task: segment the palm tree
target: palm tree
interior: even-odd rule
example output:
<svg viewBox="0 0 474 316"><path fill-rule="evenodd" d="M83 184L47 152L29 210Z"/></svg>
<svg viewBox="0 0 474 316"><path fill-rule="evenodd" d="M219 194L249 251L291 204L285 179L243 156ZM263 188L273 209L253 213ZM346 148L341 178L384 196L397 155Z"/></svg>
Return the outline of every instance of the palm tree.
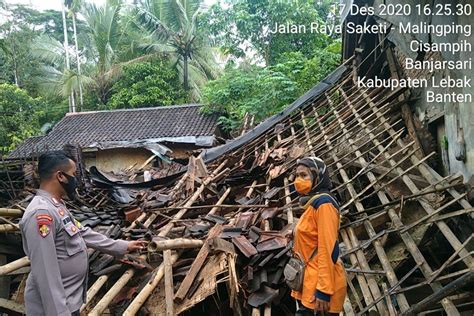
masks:
<svg viewBox="0 0 474 316"><path fill-rule="evenodd" d="M30 53L42 62L42 73L39 79L39 85L46 94L50 94L57 95L69 98L80 90L82 86L92 86L93 82L94 82L92 78L85 76L82 72L80 75L76 72L68 68L65 64L67 59L64 58L66 51L64 45L57 40L47 35L41 35L33 41L35 49Z"/></svg>
<svg viewBox="0 0 474 316"><path fill-rule="evenodd" d="M142 45L144 45L150 53L158 53L168 56L180 74L183 84L185 90L190 92L191 99L196 101L200 96L200 89L208 80L217 78L218 72L218 68L213 55L213 50L210 46L205 37L201 35L197 27L197 19L201 10L202 0L145 0L143 6L137 9L138 24L147 34Z"/></svg>
<svg viewBox="0 0 474 316"><path fill-rule="evenodd" d="M43 71L40 85L49 93L71 97L65 93L82 95L82 89L86 87L94 88L97 92L98 98L103 104L107 102L114 79L119 76L124 65L134 62L138 62L149 57L139 58L146 52L131 44L140 34L133 33L133 30L127 29L120 19L131 19L127 16L120 14L122 8L120 0L107 0L103 6L97 6L93 4L85 3L80 11L85 20L84 30L79 39L75 31L75 37L76 56L75 61L70 62L68 58L64 59L65 54L70 57L64 45L50 37L44 35L39 37L35 42L35 50L31 52L43 62ZM75 4L76 0L66 0L71 8L74 28ZM79 40L83 48L81 51L77 48ZM76 62L77 70L73 69Z"/></svg>
<svg viewBox="0 0 474 316"><path fill-rule="evenodd" d="M128 45L129 39L125 31L120 23L120 11L122 7L121 1L113 0L107 0L103 6L96 6L95 4L85 3L82 11L86 24L87 40L90 42L86 45L89 49L87 56L89 60L93 61L95 70L94 76L100 101L105 104L108 98L113 80L120 73L123 63L137 56L127 56L124 47Z"/></svg>
<svg viewBox="0 0 474 316"><path fill-rule="evenodd" d="M86 3L84 6L83 14L86 21L86 26L90 44L89 58L94 61L96 70L95 77L100 100L105 103L108 96L112 78L114 65L119 61L119 48L121 37L119 22L119 14L121 6L120 2L114 1L107 1L104 5L99 7L94 4Z"/></svg>

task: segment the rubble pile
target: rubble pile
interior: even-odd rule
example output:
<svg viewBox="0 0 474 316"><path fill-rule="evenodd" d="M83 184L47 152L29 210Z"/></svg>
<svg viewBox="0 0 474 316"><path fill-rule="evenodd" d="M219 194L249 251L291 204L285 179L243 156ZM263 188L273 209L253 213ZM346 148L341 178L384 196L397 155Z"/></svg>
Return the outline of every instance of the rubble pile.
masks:
<svg viewBox="0 0 474 316"><path fill-rule="evenodd" d="M114 238L150 240L148 250L118 259L95 252L90 253L90 281L87 304L81 311L88 315L112 314L187 315L220 315L227 313L242 315L292 315L295 308L281 274L291 252L291 241L287 237L302 213L292 182L296 159L310 155L318 156L326 160L334 185L333 194L340 203L342 220L340 230L341 256L348 275L348 294L344 307L347 315L363 315L373 311L383 315L413 314L425 310L443 310L451 316L472 307L472 292L463 285L472 284L472 206L466 198L467 192L461 177L456 175L440 176L429 163L435 152L424 152L415 133L405 106L411 99L407 89L362 89L354 83L356 69L349 60L319 84L287 108L229 143L203 152L199 157L191 157L188 166L166 176L144 182L114 181L95 172L90 177L92 186L85 185L79 200L69 204L74 214L83 224L105 232ZM0 308L19 311L22 307L21 294L28 259L21 258L0 268L0 275L8 276L12 291L9 299L0 300ZM11 197L9 209L15 210L12 217L5 211L0 216L14 225L28 199L18 202L19 195ZM391 62L391 52L388 48L377 56ZM18 235L14 227L1 234ZM7 255L10 260L21 257L19 252ZM386 67L387 63L376 62L373 67ZM2 185L8 187L8 180L2 179Z"/></svg>

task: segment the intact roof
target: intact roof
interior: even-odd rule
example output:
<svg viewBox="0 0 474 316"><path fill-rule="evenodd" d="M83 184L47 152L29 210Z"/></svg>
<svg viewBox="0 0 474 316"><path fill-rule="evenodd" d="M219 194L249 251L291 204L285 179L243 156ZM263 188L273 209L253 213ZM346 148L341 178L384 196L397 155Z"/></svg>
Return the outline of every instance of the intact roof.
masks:
<svg viewBox="0 0 474 316"><path fill-rule="evenodd" d="M18 145L13 152L9 155L9 158L21 158L33 155L37 150L38 143L41 141L44 136L34 136L27 139ZM15 153L15 156L10 156L10 155L14 153Z"/></svg>
<svg viewBox="0 0 474 316"><path fill-rule="evenodd" d="M199 143L200 138L203 143L208 144L210 139L214 139L217 126L218 114L204 114L200 112L201 105L195 104L184 105L166 106L150 108L116 110L69 113L57 123L50 133L34 143L30 139L25 141L32 144L27 146L20 145L20 150L15 150L7 157L12 158L27 157L39 152L50 150L58 150L67 144L76 144L83 148L92 147L105 148L104 143L117 144L131 142L161 142L165 141L187 143Z"/></svg>

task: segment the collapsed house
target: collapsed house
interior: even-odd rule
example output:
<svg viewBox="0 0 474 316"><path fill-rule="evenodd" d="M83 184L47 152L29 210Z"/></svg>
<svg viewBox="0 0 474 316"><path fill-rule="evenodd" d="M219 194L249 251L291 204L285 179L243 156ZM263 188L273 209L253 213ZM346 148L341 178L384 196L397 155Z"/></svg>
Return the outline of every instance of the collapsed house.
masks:
<svg viewBox="0 0 474 316"><path fill-rule="evenodd" d="M11 159L25 159L36 157L45 151L62 149L67 145L80 146L85 167L96 166L100 171L120 173L127 169L134 170L151 165L153 158L158 157L155 161L155 165L162 168L168 168L172 160L180 162L186 162L193 151L215 146L222 142L224 136L218 125L218 114L205 114L201 112L202 108L197 104L132 109L69 113L55 125L53 129L46 135L27 139L7 156Z"/></svg>
<svg viewBox="0 0 474 316"><path fill-rule="evenodd" d="M414 100L409 89L361 88L354 83L357 75L394 77L404 75L388 40L373 38L374 49L360 50L330 75L283 111L227 144L203 151L198 157L191 156L188 166L171 175L146 182L117 182L98 172L83 177L94 186L83 186L79 200L68 203L74 215L90 226L114 238L149 239L148 250L119 259L91 251L88 302L81 310L86 315L114 314L133 315L221 315L229 312L238 315L292 315L295 307L283 278L283 268L289 257L291 247L284 235L297 221L302 212L292 184L296 159L310 155L322 157L328 166L334 186L333 193L340 202L342 220L340 229L341 257L347 272L348 294L344 307L346 315L413 315L421 312L459 315L473 311L472 206L468 198L470 189L461 173L441 174L435 170L437 151L428 151L417 129L410 106ZM5 208L1 209L2 222L0 231L13 242L18 235L16 221L31 198L33 190L21 188L29 179L28 168L4 161L1 182L7 192L15 192ZM0 300L0 309L24 313L22 297L29 261L11 248L1 259L9 263L0 267L2 290L7 284L13 291ZM126 203L110 192L118 189L127 197Z"/></svg>

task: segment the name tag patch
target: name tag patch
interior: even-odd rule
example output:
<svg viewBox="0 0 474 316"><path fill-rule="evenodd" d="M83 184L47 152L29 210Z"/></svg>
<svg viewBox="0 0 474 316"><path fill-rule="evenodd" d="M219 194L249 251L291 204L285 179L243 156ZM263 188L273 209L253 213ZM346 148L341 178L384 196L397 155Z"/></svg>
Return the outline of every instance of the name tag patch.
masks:
<svg viewBox="0 0 474 316"><path fill-rule="evenodd" d="M66 225L71 222L72 222L71 218L68 216L63 219L63 224Z"/></svg>

